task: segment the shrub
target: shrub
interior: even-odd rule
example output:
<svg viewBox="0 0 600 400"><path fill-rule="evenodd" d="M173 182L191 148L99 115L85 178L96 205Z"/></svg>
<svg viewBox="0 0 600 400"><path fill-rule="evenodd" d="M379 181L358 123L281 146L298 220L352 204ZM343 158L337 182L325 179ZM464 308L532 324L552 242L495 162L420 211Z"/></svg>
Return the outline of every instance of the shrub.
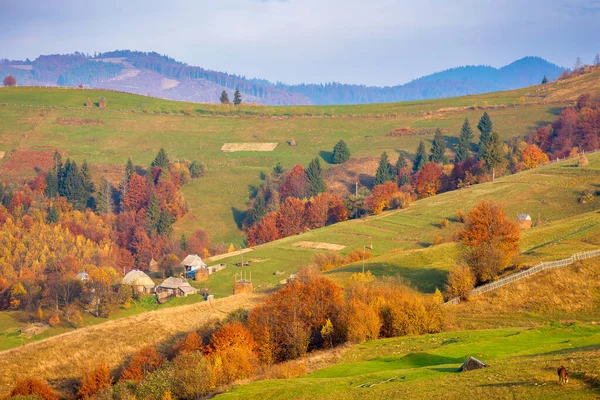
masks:
<svg viewBox="0 0 600 400"><path fill-rule="evenodd" d="M137 382L141 381L145 375L154 371L162 364L163 360L162 356L158 354L153 346L148 346L143 348L132 356L131 360L127 368L123 372L121 376L121 380L127 380Z"/></svg>
<svg viewBox="0 0 600 400"><path fill-rule="evenodd" d="M469 292L474 288L475 278L470 267L465 265L457 267L448 275L446 289L446 295L448 299L458 297L464 300L467 300L469 296Z"/></svg>
<svg viewBox="0 0 600 400"><path fill-rule="evenodd" d="M462 210L457 210L456 213L456 220L461 223L465 223L467 217L464 211Z"/></svg>
<svg viewBox="0 0 600 400"><path fill-rule="evenodd" d="M50 326L55 327L59 326L61 321L60 322L60 318L58 314L56 314L51 317L50 317L48 322Z"/></svg>
<svg viewBox="0 0 600 400"><path fill-rule="evenodd" d="M448 219L444 218L442 218L441 220L440 218L439 227L442 229L448 227L449 223Z"/></svg>
<svg viewBox="0 0 600 400"><path fill-rule="evenodd" d="M202 339L197 332L192 332L184 339L176 344L173 349L175 353L179 354L180 353L186 353L203 350L204 347Z"/></svg>
<svg viewBox="0 0 600 400"><path fill-rule="evenodd" d="M216 388L215 378L213 372L214 370L210 358L199 352L192 352L178 355L173 361L174 376L173 377L173 388L178 398L193 399L201 397L209 393Z"/></svg>
<svg viewBox="0 0 600 400"><path fill-rule="evenodd" d="M162 399L165 394L171 392L173 385L173 378L175 371L170 366L164 365L162 367L150 373L136 386L135 390L136 398L141 399Z"/></svg>
<svg viewBox="0 0 600 400"><path fill-rule="evenodd" d="M22 396L37 396L44 400L58 400L58 397L54 391L50 387L47 383L37 378L33 377L27 377L29 378L18 379L14 387L10 392L9 397Z"/></svg>
<svg viewBox="0 0 600 400"><path fill-rule="evenodd" d="M77 396L80 398L88 398L92 397L97 393L111 386L113 379L110 375L110 371L106 364L102 363L95 368L91 373L82 379L80 388Z"/></svg>
<svg viewBox="0 0 600 400"><path fill-rule="evenodd" d="M443 243L444 242L444 238L438 235L435 235L433 239L433 245L438 245Z"/></svg>
<svg viewBox="0 0 600 400"><path fill-rule="evenodd" d="M242 379L251 375L256 358L253 352L255 346L252 334L240 322L236 322L225 325L212 336L210 345L207 352L222 364L222 375L223 383L227 383L238 379Z"/></svg>

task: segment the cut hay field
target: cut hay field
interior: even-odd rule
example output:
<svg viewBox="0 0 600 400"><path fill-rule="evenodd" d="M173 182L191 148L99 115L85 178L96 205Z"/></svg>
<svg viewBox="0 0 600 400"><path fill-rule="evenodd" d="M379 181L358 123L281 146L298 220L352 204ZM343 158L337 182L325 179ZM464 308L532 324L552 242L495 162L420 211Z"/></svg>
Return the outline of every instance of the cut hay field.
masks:
<svg viewBox="0 0 600 400"><path fill-rule="evenodd" d="M222 399L382 399L400 398L421 399L463 399L474 398L497 399L535 398L552 399L589 399L598 397L598 371L600 367L600 327L596 325L576 325L565 326L556 323L541 327L448 332L439 334L379 340L357 345L345 353L339 364L293 379L267 380L233 388L215 398ZM471 355L489 364L487 368L466 372L458 372L458 368ZM563 386L559 385L556 370L563 364L569 372L570 382ZM394 378L388 382L368 387L369 383L382 382Z"/></svg>
<svg viewBox="0 0 600 400"><path fill-rule="evenodd" d="M263 295L250 293L233 296L223 299L148 312L135 316L108 321L96 326L89 326L16 348L0 352L0 395L5 394L19 377L34 376L47 380L52 384L60 381L60 385L69 385L97 365L100 361L105 361L111 369L119 368L131 354L148 344L167 346L183 335L204 327L212 321L220 320L238 308L250 309L261 301ZM58 387L65 395L72 387Z"/></svg>
<svg viewBox="0 0 600 400"><path fill-rule="evenodd" d="M449 149L455 145L461 124L467 116L475 125L486 107L494 122L495 130L505 139L526 134L528 130L555 120L561 109L572 102L580 92L598 90L598 72L564 81L512 91L454 98L400 103L322 107L260 107L246 106L236 109L213 105L176 102L110 91L21 87L0 89L0 151L7 153L0 163L0 172L4 178L13 180L33 176L35 167L44 167L43 161L37 164L31 152L52 152L56 149L77 160L87 159L95 170L108 174L111 180L118 179L128 156L138 165L148 165L160 147L164 147L173 159L197 159L209 166L208 176L185 186L183 192L191 208L190 213L175 225L175 234L190 233L199 227L205 228L215 243L233 243L238 247L243 244L243 234L240 229L251 186L260 184L260 174L268 174L278 161L287 169L297 163L307 164L313 157L322 156L328 169L333 147L340 139L344 139L351 149L353 159L377 157L386 150L394 161L398 152L413 154L421 139L430 147L432 135L385 136L397 128L410 128L430 132L439 127L444 131ZM271 151L258 152L248 151L222 152L225 143L243 143L259 147L267 143L278 143ZM109 104L107 109L84 109L83 105L88 98L94 100L104 96ZM16 167L9 160L17 148L31 160ZM298 146L288 146L293 137ZM374 169L363 173L374 174Z"/></svg>
<svg viewBox="0 0 600 400"><path fill-rule="evenodd" d="M457 245L452 240L456 231L463 225L456 220L456 210L467 211L482 199L498 200L515 219L520 213L528 213L536 220L540 217L542 225L522 232L520 264L533 265L543 261L565 258L574 253L600 247L600 198L586 204L579 203L578 199L585 190L598 190L600 186L600 152L587 156L591 164L585 168L576 167L577 160L573 159L497 179L494 183L486 183L416 201L408 209L388 212L379 215L337 224L256 247L244 260L259 259L259 263L252 263L243 270L251 271L256 287L269 287L277 284L283 277L272 273L285 268L286 276L311 263L314 254L325 251L303 246L298 248L297 242L322 242L345 246L339 253L343 254L372 245L373 258L365 260L363 267L376 275L400 275L421 291L432 293L437 288L442 289L449 270L456 265ZM233 274L241 269L231 265L240 261L241 256L220 258L219 263L230 264L227 269L211 276L203 285L218 296L231 294ZM343 284L353 273L362 271L363 262L329 271L325 274ZM449 226L441 230L438 222L443 218L449 219ZM436 236L442 237L447 243L432 245Z"/></svg>

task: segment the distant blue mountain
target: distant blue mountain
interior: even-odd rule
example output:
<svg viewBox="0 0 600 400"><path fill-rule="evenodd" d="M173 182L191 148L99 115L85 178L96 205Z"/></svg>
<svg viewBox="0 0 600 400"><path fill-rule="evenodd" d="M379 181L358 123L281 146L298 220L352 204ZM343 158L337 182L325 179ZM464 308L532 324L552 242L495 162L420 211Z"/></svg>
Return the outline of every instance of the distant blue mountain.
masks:
<svg viewBox="0 0 600 400"><path fill-rule="evenodd" d="M377 103L450 97L520 88L540 83L544 75L551 80L557 78L565 69L538 57L526 57L499 69L488 66L463 66L428 75L402 85L383 87L334 83L289 85L280 83L273 83L263 79L253 79L188 65L154 52L150 53L126 50L119 50L91 56L80 53L42 56L33 61L18 61L0 60L0 75L13 74L21 85L34 85L83 86L111 89L177 100L204 102L217 102L222 91L240 90L245 101L273 105L298 105L319 104L323 105ZM164 78L175 80L175 84L165 84Z"/></svg>

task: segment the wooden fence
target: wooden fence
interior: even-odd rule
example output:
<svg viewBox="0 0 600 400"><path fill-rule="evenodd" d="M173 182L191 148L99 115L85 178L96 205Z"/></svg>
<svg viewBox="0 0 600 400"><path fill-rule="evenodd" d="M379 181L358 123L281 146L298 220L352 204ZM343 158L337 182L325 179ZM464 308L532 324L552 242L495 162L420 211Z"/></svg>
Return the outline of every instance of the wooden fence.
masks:
<svg viewBox="0 0 600 400"><path fill-rule="evenodd" d="M493 282L475 288L469 292L469 296L476 296L499 288L503 286L527 277L547 269L560 268L570 265L576 261L600 256L600 249L577 253L568 258L560 260L547 262L543 262L526 270L519 272ZM462 300L459 298L454 298L444 303L444 305L457 304Z"/></svg>

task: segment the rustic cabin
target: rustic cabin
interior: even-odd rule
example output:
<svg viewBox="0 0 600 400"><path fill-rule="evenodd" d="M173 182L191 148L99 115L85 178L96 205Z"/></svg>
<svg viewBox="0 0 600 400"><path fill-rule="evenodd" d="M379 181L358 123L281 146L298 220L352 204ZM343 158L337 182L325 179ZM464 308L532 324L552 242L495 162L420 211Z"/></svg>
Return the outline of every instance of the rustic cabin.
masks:
<svg viewBox="0 0 600 400"><path fill-rule="evenodd" d="M459 372L463 372L487 367L487 364L486 364L479 360L474 357L469 357L463 364L459 369Z"/></svg>
<svg viewBox="0 0 600 400"><path fill-rule="evenodd" d="M185 273L193 272L194 271L201 268L206 268L207 264L203 261L201 257L196 254L190 254L180 263L185 269Z"/></svg>
<svg viewBox="0 0 600 400"><path fill-rule="evenodd" d="M173 297L187 297L188 295L197 293L198 289L192 287L187 280L181 278L173 277L168 278L156 287L156 292L159 302L166 298Z"/></svg>

